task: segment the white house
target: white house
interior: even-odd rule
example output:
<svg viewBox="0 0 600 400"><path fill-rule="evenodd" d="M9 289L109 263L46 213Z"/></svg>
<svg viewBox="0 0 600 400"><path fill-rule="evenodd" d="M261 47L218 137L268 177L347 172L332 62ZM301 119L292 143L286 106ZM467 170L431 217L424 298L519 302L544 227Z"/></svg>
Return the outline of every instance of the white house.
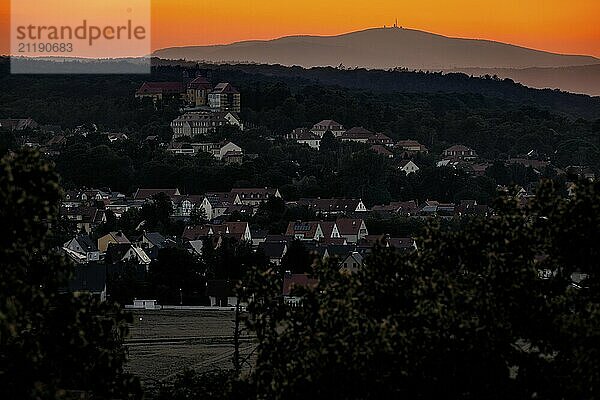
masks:
<svg viewBox="0 0 600 400"><path fill-rule="evenodd" d="M161 307L157 304L157 300L142 300L134 299L134 303L131 307L131 305L126 305L126 308L133 309L157 310L161 309Z"/></svg>
<svg viewBox="0 0 600 400"><path fill-rule="evenodd" d="M259 245L259 248L269 260L269 262L275 265L279 266L288 250L287 242L264 242Z"/></svg>
<svg viewBox="0 0 600 400"><path fill-rule="evenodd" d="M223 115L224 119L228 121L229 125L238 127L240 131L244 131L244 126L238 114L230 112L228 112Z"/></svg>
<svg viewBox="0 0 600 400"><path fill-rule="evenodd" d="M340 235L346 239L348 243L357 243L368 235L368 231L365 223L363 219L357 219L340 218L336 222Z"/></svg>
<svg viewBox="0 0 600 400"><path fill-rule="evenodd" d="M174 139L185 136L192 137L209 133L216 132L218 128L229 125L230 121L225 118L225 113L215 113L202 111L204 112L188 112L172 121L171 126Z"/></svg>
<svg viewBox="0 0 600 400"><path fill-rule="evenodd" d="M95 243L90 238L88 235L79 235L62 245L63 249L67 255L77 263L84 263L96 261L99 261L100 257L100 253Z"/></svg>
<svg viewBox="0 0 600 400"><path fill-rule="evenodd" d="M240 196L236 193L226 192L212 192L210 193L206 193L205 197L199 206L200 209L203 209L206 215L207 219L211 220L219 217L226 213L228 208L233 205L241 204Z"/></svg>
<svg viewBox="0 0 600 400"><path fill-rule="evenodd" d="M403 171L408 175L416 172L420 169L419 168L413 161L409 160L405 160L400 163L399 168L399 169Z"/></svg>
<svg viewBox="0 0 600 400"><path fill-rule="evenodd" d="M344 272L355 273L359 270L359 268L363 266L364 260L360 253L356 252L351 252L340 264L340 270Z"/></svg>
<svg viewBox="0 0 600 400"><path fill-rule="evenodd" d="M321 138L314 134L310 132L305 132L307 133L301 133L296 140L297 143L307 145L312 148L318 150L320 149Z"/></svg>
<svg viewBox="0 0 600 400"><path fill-rule="evenodd" d="M324 120L317 123L311 128L311 132L317 136L321 138L327 131L331 131L334 137L339 137L343 135L345 131L343 125L333 120Z"/></svg>
<svg viewBox="0 0 600 400"><path fill-rule="evenodd" d="M218 160L220 160L229 152L243 152L242 148L235 144L231 142L223 142L225 143L219 145L215 150L213 154Z"/></svg>
<svg viewBox="0 0 600 400"><path fill-rule="evenodd" d="M107 253L107 258L111 263L126 262L133 262L148 267L151 263L151 259L143 249L139 247L133 245L129 243L124 243L112 244L112 243L108 246Z"/></svg>
<svg viewBox="0 0 600 400"><path fill-rule="evenodd" d="M471 160L477 158L477 154L474 150L466 146L462 145L454 145L444 150L443 153L444 158L452 158L466 160Z"/></svg>

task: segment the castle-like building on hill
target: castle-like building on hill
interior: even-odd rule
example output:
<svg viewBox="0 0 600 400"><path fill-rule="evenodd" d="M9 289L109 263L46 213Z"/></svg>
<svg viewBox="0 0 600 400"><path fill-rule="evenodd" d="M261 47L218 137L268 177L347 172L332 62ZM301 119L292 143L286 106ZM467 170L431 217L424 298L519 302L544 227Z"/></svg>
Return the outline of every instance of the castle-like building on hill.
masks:
<svg viewBox="0 0 600 400"><path fill-rule="evenodd" d="M232 85L226 82L218 83L215 87L204 77L199 75L195 78L187 83L185 78L183 82L144 82L136 92L135 98L150 98L155 102L162 101L168 98L179 98L183 99L188 107L202 109L222 113L237 113L241 112L241 96L238 90Z"/></svg>

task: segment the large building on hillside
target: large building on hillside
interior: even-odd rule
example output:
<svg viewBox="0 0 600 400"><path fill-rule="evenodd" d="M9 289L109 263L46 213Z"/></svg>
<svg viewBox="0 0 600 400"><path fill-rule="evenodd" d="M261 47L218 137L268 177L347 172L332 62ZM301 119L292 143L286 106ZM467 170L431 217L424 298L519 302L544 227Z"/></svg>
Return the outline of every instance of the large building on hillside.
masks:
<svg viewBox="0 0 600 400"><path fill-rule="evenodd" d="M199 111L185 113L171 122L171 127L173 131L173 139L181 137L193 137L199 135L203 135L216 132L219 127L230 126L236 126L243 131L243 126L238 115L231 112L221 112Z"/></svg>
<svg viewBox="0 0 600 400"><path fill-rule="evenodd" d="M324 120L317 123L312 127L310 131L314 134L320 138L322 138L327 131L331 131L334 137L338 137L342 136L345 132L343 125L333 120Z"/></svg>
<svg viewBox="0 0 600 400"><path fill-rule="evenodd" d="M472 149L466 146L462 145L455 145L448 148L443 151L443 157L446 159L472 160L477 158L476 152Z"/></svg>
<svg viewBox="0 0 600 400"><path fill-rule="evenodd" d="M136 92L135 97L141 99L146 98L150 98L155 102L162 101L168 98L178 98L184 100L187 106L196 109L201 109L210 110L214 112L228 112L237 113L241 112L241 96L239 91L229 83L220 83L214 86L203 76L199 75L196 78L188 82L144 82Z"/></svg>
<svg viewBox="0 0 600 400"><path fill-rule="evenodd" d="M222 112L232 112L237 113L241 112L241 96L238 90L228 83L218 83L208 95L208 102L211 110Z"/></svg>
<svg viewBox="0 0 600 400"><path fill-rule="evenodd" d="M186 99L189 105L193 107L202 107L208 105L208 96L212 89L212 85L202 76L198 76L188 84L187 89L187 97Z"/></svg>
<svg viewBox="0 0 600 400"><path fill-rule="evenodd" d="M161 101L167 98L181 98L186 94L185 85L181 82L144 82L140 88L136 91L135 98L150 98L154 101Z"/></svg>

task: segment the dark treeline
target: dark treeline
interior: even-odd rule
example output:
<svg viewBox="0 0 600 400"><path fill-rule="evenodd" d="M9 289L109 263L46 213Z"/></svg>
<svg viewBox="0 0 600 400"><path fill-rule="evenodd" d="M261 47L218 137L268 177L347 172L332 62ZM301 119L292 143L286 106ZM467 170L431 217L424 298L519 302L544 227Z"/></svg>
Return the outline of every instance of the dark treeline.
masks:
<svg viewBox="0 0 600 400"><path fill-rule="evenodd" d="M240 72L282 78L289 84L303 85L307 83L367 90L375 92L388 93L394 92L435 94L442 92L446 93L477 94L498 98L522 104L542 106L573 115L592 119L600 117L600 98L548 89L538 89L530 88L509 79L501 79L494 76L475 77L462 73L450 73L419 71L412 71L404 69L388 70L368 70L361 68L346 68L318 67L307 69L300 67L288 67L277 65L240 64L231 66L218 66L229 74ZM202 68L211 69L215 66L202 65Z"/></svg>
<svg viewBox="0 0 600 400"><path fill-rule="evenodd" d="M354 143L340 143L332 139L328 148L327 140L320 151L282 140L270 141L260 137L260 131L250 131L242 133L230 133L228 137L247 151L259 154L256 159L248 159L241 165L225 165L207 154L199 154L193 157L173 155L147 144L140 145L130 141L111 144L99 134L91 134L86 137L74 136L54 160L66 188L88 187L105 188L130 193L139 187L178 187L185 194L199 194L208 191L227 191L236 187L278 187L287 201L306 197L335 197L362 198L367 205L382 204L394 200L423 200L456 201L466 199L475 199L483 204L490 204L496 194L498 179L490 176L474 177L462 171L448 168L437 168L430 157L423 157L416 160L422 170L408 176L396 167L395 161L369 151L367 146ZM515 178L509 180L524 186L538 179L537 175L523 166L514 166Z"/></svg>

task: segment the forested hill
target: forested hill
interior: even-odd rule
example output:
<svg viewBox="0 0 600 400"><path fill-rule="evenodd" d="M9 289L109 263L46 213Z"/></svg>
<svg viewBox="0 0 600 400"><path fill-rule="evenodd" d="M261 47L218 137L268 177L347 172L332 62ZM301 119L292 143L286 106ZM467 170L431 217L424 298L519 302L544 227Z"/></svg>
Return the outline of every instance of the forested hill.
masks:
<svg viewBox="0 0 600 400"><path fill-rule="evenodd" d="M289 85L304 85L309 82L324 85L335 85L343 87L387 93L393 92L408 93L464 93L479 94L518 103L546 108L583 118L592 119L600 118L600 97L594 97L555 90L530 88L509 79L501 79L493 77L481 78L459 73L426 72L402 70L388 70L345 69L326 67L318 67L307 69L300 67L288 67L276 65L266 65L248 64L226 65L201 64L200 68L210 70L228 71L229 74L249 73L283 79ZM175 62L163 60L153 60L156 65L169 65ZM190 63L180 62L181 65L191 65Z"/></svg>
<svg viewBox="0 0 600 400"><path fill-rule="evenodd" d="M102 96L124 99L133 93L142 82L150 80L181 80L183 68L197 69L213 81L229 81L242 88L259 83L281 83L294 92L310 85L335 86L380 93L474 94L527 106L531 106L566 114L572 117L593 120L600 118L600 98L552 90L532 89L507 79L471 77L461 73L438 73L397 70L385 71L381 70L347 69L325 67L308 69L273 65L253 65L249 64L229 65L201 64L153 59L153 76L143 75L113 75L101 76L79 75L51 76L11 76L8 58L0 58L0 84L4 91L0 93L0 112L5 116L18 117L18 110L12 111L3 107L20 103L27 109L34 104L27 101L27 97L34 97L36 93L45 99L62 93L85 98L84 103L89 101L89 95ZM41 98L35 97L32 102L41 102ZM97 84L101 91L95 90Z"/></svg>

